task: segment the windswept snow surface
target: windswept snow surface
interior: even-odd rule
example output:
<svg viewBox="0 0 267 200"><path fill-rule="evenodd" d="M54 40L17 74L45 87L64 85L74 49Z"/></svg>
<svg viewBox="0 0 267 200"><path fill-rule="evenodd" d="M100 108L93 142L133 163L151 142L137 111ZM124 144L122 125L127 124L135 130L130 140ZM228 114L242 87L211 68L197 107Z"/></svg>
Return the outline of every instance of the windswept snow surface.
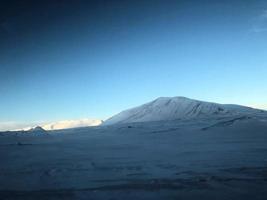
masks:
<svg viewBox="0 0 267 200"><path fill-rule="evenodd" d="M137 107L123 111L107 120L102 125L108 125L120 123L142 122L155 121L160 121L180 119L187 119L199 117L213 117L230 115L243 114L252 114L256 113L261 112L260 110L247 107L243 106L235 105L223 104L213 103L190 99L185 97L161 97L153 101Z"/></svg>
<svg viewBox="0 0 267 200"><path fill-rule="evenodd" d="M229 115L222 115L216 118L193 118L170 121L146 122L119 124L111 126L104 126L48 131L46 135L34 136L25 131L14 134L6 133L0 133L0 199L25 200L67 199L98 200L114 199L119 200L137 200L141 199L158 200L188 199L223 200L236 199L249 200L253 199L265 200L267 195L267 117L265 113L247 116L243 114Z"/></svg>

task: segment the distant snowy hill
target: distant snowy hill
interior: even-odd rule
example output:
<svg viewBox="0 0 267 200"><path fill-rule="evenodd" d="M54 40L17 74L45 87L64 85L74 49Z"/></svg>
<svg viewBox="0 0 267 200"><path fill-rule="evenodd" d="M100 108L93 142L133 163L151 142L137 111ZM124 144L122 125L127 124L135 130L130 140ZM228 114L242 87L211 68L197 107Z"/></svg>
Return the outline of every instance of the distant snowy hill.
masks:
<svg viewBox="0 0 267 200"><path fill-rule="evenodd" d="M29 126L24 126L23 128L23 124L20 125L21 127L22 128L10 129L12 131L32 131L36 129L40 129L49 131L50 130L56 130L72 128L84 127L93 126L97 126L101 124L102 124L103 121L98 119L94 119L86 118L85 119L69 120L64 120L47 123L42 123L36 124ZM7 130L9 129L7 128L6 128Z"/></svg>
<svg viewBox="0 0 267 200"><path fill-rule="evenodd" d="M51 123L43 125L42 126L43 129L48 130L55 130L71 128L83 127L92 126L97 126L101 124L102 122L102 120L94 119L89 119L85 118L87 119L71 120L65 120Z"/></svg>
<svg viewBox="0 0 267 200"><path fill-rule="evenodd" d="M46 130L45 130L41 127L39 126L35 126L37 127L32 128L26 132L28 132L28 134L39 136L37 135L47 135L48 134Z"/></svg>
<svg viewBox="0 0 267 200"><path fill-rule="evenodd" d="M123 111L116 115L106 120L102 125L108 125L120 123L142 122L155 121L171 120L182 119L189 119L199 117L224 116L223 115L249 114L264 112L260 110L238 105L213 103L196 100L191 99L184 97L160 97L153 101L137 107Z"/></svg>
<svg viewBox="0 0 267 200"><path fill-rule="evenodd" d="M38 126L37 126L33 128L32 128L29 130L27 131L32 132L45 132L45 131L42 127Z"/></svg>

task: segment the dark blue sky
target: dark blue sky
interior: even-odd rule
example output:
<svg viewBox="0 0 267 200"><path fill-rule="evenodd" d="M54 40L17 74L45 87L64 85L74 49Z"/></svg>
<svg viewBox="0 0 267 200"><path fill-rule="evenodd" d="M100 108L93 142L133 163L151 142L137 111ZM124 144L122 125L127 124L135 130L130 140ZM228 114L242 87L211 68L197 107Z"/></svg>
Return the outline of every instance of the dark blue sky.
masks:
<svg viewBox="0 0 267 200"><path fill-rule="evenodd" d="M29 1L25 0L15 1L1 0L0 5L0 91L1 97L0 112L0 122L19 122L46 121L87 117L100 118L106 118L122 110L145 102L160 96L185 96L198 99L223 103L235 103L267 108L267 80L267 2L251 0L221 1L207 1L203 0L188 1L150 0L144 1L94 1L64 0Z"/></svg>

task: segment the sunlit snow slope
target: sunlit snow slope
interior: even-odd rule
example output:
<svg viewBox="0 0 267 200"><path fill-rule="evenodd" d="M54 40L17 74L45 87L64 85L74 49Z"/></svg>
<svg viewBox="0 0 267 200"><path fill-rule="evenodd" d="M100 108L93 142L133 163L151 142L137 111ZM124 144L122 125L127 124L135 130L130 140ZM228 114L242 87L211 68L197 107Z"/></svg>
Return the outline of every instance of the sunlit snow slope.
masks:
<svg viewBox="0 0 267 200"><path fill-rule="evenodd" d="M213 103L196 100L191 99L184 97L160 97L153 101L137 107L123 111L105 121L102 125L108 125L120 123L142 122L153 121L173 120L180 119L189 119L197 117L206 117L227 115L244 114L250 114L259 112L263 112L263 111L243 106L236 105L224 104Z"/></svg>

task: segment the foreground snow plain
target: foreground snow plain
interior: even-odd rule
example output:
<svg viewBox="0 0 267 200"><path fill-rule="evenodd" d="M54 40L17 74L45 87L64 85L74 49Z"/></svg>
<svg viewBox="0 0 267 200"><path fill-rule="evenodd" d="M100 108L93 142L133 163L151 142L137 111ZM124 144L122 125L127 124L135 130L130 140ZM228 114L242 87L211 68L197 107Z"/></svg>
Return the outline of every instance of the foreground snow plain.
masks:
<svg viewBox="0 0 267 200"><path fill-rule="evenodd" d="M0 133L0 199L95 199L99 200L132 199L213 199L266 199L267 195L267 118L265 113L254 116L241 115L156 122L132 123L109 126L103 126L52 131L37 135L14 133Z"/></svg>

